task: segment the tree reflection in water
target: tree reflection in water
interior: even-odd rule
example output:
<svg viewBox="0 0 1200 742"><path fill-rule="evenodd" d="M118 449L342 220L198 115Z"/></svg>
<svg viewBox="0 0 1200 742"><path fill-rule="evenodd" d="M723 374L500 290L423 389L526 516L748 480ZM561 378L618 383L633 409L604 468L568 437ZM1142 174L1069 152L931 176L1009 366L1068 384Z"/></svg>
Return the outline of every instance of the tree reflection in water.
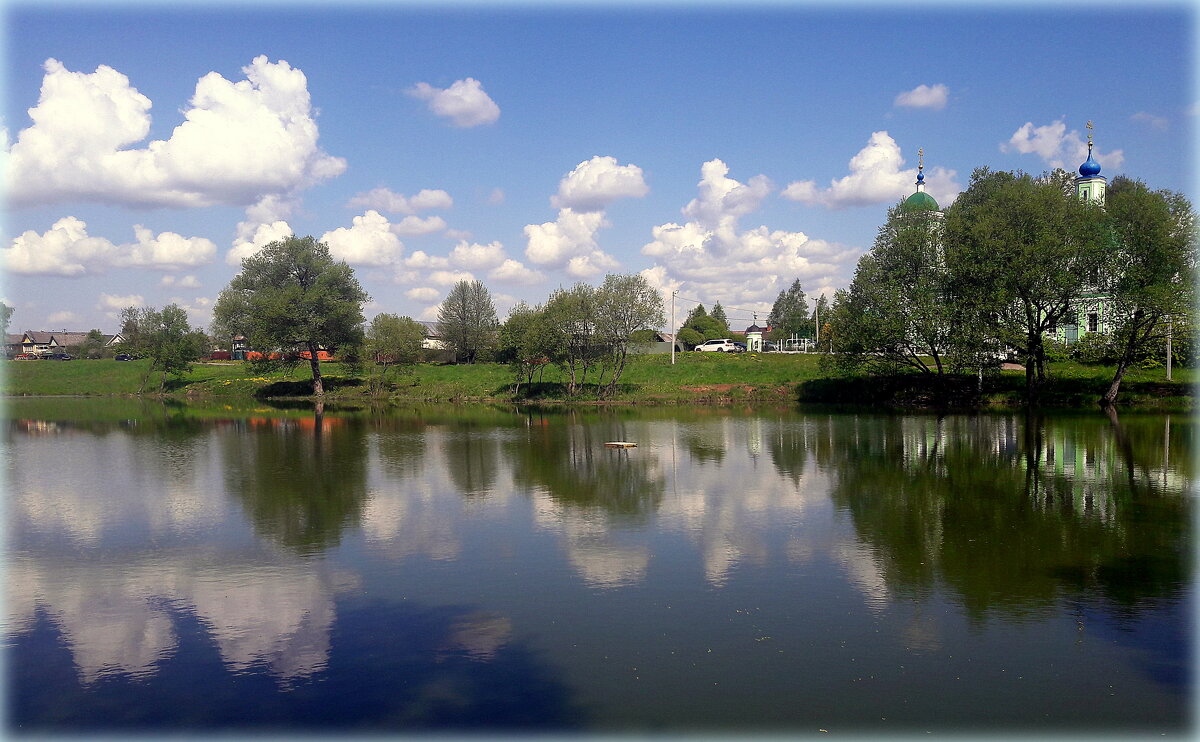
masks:
<svg viewBox="0 0 1200 742"><path fill-rule="evenodd" d="M918 417L848 416L827 419L830 445L814 448L817 460L837 471L830 498L851 515L859 538L874 547L890 588L901 595L925 595L942 585L957 594L971 619L979 622L995 611L1014 616L1043 612L1062 596L1097 591L1118 606L1134 611L1143 600L1180 597L1189 579L1188 550L1189 503L1183 484L1192 464L1184 435L1166 441L1160 418L1145 426L1135 419L1117 436L1102 417L1046 419L1007 417Z"/></svg>
<svg viewBox="0 0 1200 742"><path fill-rule="evenodd" d="M529 417L528 438L514 442L508 449L514 471L514 481L519 488L544 490L554 500L568 506L600 510L610 516L642 522L661 505L666 483L652 456L638 450L609 449L604 446L605 442L625 439L620 419L607 417L582 422L573 411L562 415L544 415L533 412Z"/></svg>
<svg viewBox="0 0 1200 742"><path fill-rule="evenodd" d="M225 488L242 504L257 532L289 548L306 553L324 550L339 543L343 529L357 523L367 495L366 480L367 430L363 421L355 418L330 417L317 413L307 418L277 418L255 417L238 420L239 435L224 437Z"/></svg>

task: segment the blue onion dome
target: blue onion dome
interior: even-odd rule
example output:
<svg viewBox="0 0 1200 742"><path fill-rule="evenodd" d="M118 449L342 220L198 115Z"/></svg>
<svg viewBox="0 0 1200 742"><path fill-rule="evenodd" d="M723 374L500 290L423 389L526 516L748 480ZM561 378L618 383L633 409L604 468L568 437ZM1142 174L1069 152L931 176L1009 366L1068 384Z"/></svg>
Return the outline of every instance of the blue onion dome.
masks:
<svg viewBox="0 0 1200 742"><path fill-rule="evenodd" d="M1088 158L1079 168L1079 172L1082 177L1090 177L1098 175L1101 170L1101 166L1093 157L1089 146Z"/></svg>

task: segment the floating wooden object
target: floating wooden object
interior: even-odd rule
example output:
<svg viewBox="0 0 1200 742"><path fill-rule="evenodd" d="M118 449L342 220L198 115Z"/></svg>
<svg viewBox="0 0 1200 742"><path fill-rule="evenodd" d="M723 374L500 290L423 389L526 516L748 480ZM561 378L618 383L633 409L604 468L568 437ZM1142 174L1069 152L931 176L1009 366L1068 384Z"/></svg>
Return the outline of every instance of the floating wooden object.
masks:
<svg viewBox="0 0 1200 742"><path fill-rule="evenodd" d="M611 448L622 448L620 449L637 447L637 444L632 442L614 441L612 442L606 442L604 445Z"/></svg>

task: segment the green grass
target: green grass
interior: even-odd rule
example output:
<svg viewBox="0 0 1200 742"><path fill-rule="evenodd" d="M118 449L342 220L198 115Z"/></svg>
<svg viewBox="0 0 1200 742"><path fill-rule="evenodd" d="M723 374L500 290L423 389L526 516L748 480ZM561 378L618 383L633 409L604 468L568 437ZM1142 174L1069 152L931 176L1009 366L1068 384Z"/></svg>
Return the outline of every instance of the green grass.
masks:
<svg viewBox="0 0 1200 742"><path fill-rule="evenodd" d="M928 404L930 383L908 374L892 377L844 376L832 369L825 356L798 354L724 354L679 353L673 366L669 355L640 356L626 369L612 402L655 404L824 401L920 405ZM356 404L493 400L512 401L513 372L501 364L450 365L420 364L409 374L392 370L384 384L377 381L378 368L366 368L357 373L337 363L322 364L329 401ZM43 361L2 361L3 393L10 396L70 395L77 396L137 395L151 361L78 360L67 362ZM311 380L308 364L266 371L244 363L195 364L191 372L180 378L167 377L164 390L169 396L193 400L226 400L241 405L268 398L311 396ZM1194 369L1174 369L1174 383L1166 383L1164 369L1132 369L1127 373L1119 403L1132 406L1190 408L1190 386L1198 378ZM1043 401L1049 406L1092 407L1109 383L1113 368L1065 362L1054 364ZM1022 403L1024 372L1010 371L988 381L987 406L1016 406ZM523 385L522 400L567 401L565 373L551 366L533 386ZM594 371L584 389L571 402L597 401ZM157 394L161 375L154 371L147 380L146 392ZM971 386L968 380L960 380L964 390Z"/></svg>

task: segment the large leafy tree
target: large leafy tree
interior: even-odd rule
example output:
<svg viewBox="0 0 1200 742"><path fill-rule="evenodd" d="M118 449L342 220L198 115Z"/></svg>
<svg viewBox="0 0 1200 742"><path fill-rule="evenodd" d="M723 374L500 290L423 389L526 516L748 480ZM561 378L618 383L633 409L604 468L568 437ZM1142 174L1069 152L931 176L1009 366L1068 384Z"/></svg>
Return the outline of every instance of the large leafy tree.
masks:
<svg viewBox="0 0 1200 742"><path fill-rule="evenodd" d="M3 333L7 336L11 319L14 312L14 308L0 301L0 324L3 328Z"/></svg>
<svg viewBox="0 0 1200 742"><path fill-rule="evenodd" d="M568 394L574 394L585 384L588 371L597 365L603 355L598 338L599 333L597 313L597 289L587 284L579 283L569 289L559 289L552 293L543 310L545 319L559 336L559 343L549 358L568 375Z"/></svg>
<svg viewBox="0 0 1200 742"><path fill-rule="evenodd" d="M729 329L723 308L717 303L714 307L714 314L709 314L701 303L692 309L680 330L693 330L700 338L699 342L693 343L689 340L690 344L696 345L705 340L728 337ZM688 337L694 337L690 333Z"/></svg>
<svg viewBox="0 0 1200 742"><path fill-rule="evenodd" d="M802 288L799 279L795 279L789 288L780 292L773 305L767 321L772 328L771 339L779 340L788 338L794 335L800 337L811 337L813 333L813 325L811 320L805 293Z"/></svg>
<svg viewBox="0 0 1200 742"><path fill-rule="evenodd" d="M1111 298L1110 307L1115 326L1114 341L1118 359L1113 379L1100 400L1102 406L1108 407L1114 404L1124 375L1130 365L1148 346L1163 338L1174 318L1184 319L1190 316L1195 294L1195 217L1190 202L1180 194L1167 191L1152 191L1141 181L1117 176L1108 189L1106 211L1114 242L1105 271L1104 288Z"/></svg>
<svg viewBox="0 0 1200 742"><path fill-rule="evenodd" d="M641 274L618 275L609 273L596 293L597 326L600 342L608 349L612 363L612 369L607 388L609 395L613 393L629 359L629 343L634 332L660 326L665 322L662 297Z"/></svg>
<svg viewBox="0 0 1200 742"><path fill-rule="evenodd" d="M461 280L454 285L439 309L438 320L439 331L445 342L449 344L457 358L473 363L483 354L495 347L498 325L496 312L489 291L481 281Z"/></svg>
<svg viewBox="0 0 1200 742"><path fill-rule="evenodd" d="M957 307L967 326L983 325L987 331L978 334L975 343L1014 349L1026 363L1026 399L1034 404L1047 376L1046 350L1042 338L1049 329L1069 319L1074 301L1098 285L1106 251L1111 248L1101 208L1074 197L1068 175L1058 172L1035 178L1023 173L995 172L980 167L972 174L971 183L946 212L943 239Z"/></svg>
<svg viewBox="0 0 1200 742"><path fill-rule="evenodd" d="M546 366L561 344L561 336L554 325L548 320L543 306L531 306L521 300L510 312L499 333L499 354L512 366L515 381L513 394L519 394L521 383L532 383L535 375L543 374Z"/></svg>
<svg viewBox="0 0 1200 742"><path fill-rule="evenodd" d="M840 340L838 351L844 361L853 365L864 363L907 366L924 372L941 374L945 372L954 331L951 319L952 306L937 217L930 211L906 212L898 207L892 209L878 233L872 250L860 260L839 317L838 336Z"/></svg>
<svg viewBox="0 0 1200 742"><path fill-rule="evenodd" d="M409 317L386 313L382 313L375 316L367 328L365 335L365 345L369 358L381 366L380 379L386 380L389 370L396 366L402 369L411 369L419 360L424 338L424 329L422 325Z"/></svg>
<svg viewBox="0 0 1200 742"><path fill-rule="evenodd" d="M123 349L137 356L152 359L143 376L139 392L143 391L151 374L156 370L161 371L159 391L164 388L167 374L181 376L191 370L191 364L205 352L208 344L208 336L200 330L190 326L185 310L174 304L170 304L159 310L152 307L127 307L121 312L122 334L125 338Z"/></svg>
<svg viewBox="0 0 1200 742"><path fill-rule="evenodd" d="M341 346L361 343L363 318L362 308L369 298L346 263L332 259L327 245L312 238L293 236L270 244L242 261L242 270L221 293L214 308L214 333L226 336L243 334L254 348L287 350L299 347L308 350L313 382L313 393L320 398L325 393L317 353L322 347L332 351Z"/></svg>

